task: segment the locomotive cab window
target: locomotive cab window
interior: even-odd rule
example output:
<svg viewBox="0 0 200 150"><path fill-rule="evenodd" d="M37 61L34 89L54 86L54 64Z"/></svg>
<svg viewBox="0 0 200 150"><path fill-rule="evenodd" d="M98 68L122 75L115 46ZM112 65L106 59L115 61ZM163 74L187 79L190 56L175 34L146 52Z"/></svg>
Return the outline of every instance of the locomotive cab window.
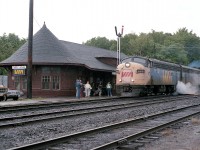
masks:
<svg viewBox="0 0 200 150"><path fill-rule="evenodd" d="M153 62L148 60L148 65L146 65L150 68L154 67L153 66Z"/></svg>
<svg viewBox="0 0 200 150"><path fill-rule="evenodd" d="M146 67L147 67L147 60L142 58L135 57L134 59L133 57L133 61L137 63L141 64Z"/></svg>
<svg viewBox="0 0 200 150"><path fill-rule="evenodd" d="M147 61L145 58L133 57L129 58L127 58L123 60L122 59L122 63L131 62L133 62L141 64L146 67L148 66Z"/></svg>
<svg viewBox="0 0 200 150"><path fill-rule="evenodd" d="M123 62L121 63L132 62L132 58L128 58L121 61Z"/></svg>
<svg viewBox="0 0 200 150"><path fill-rule="evenodd" d="M135 57L133 60L134 62L142 64L142 65L146 65L146 60L144 59Z"/></svg>

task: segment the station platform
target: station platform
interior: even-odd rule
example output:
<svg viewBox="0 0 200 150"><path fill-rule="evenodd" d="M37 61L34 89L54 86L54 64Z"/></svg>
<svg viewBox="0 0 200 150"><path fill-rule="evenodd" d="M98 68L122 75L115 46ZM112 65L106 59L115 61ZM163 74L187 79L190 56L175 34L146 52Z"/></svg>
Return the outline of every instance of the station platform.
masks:
<svg viewBox="0 0 200 150"><path fill-rule="evenodd" d="M48 103L65 102L65 101L68 102L79 101L83 101L99 99L105 99L116 98L117 96L108 97L106 96L100 96L102 97L97 96L93 96L91 97L83 97L79 99L78 99L75 97L61 97L45 98L34 98L30 99L24 98L23 97L18 99L17 101L11 100L13 99L9 99L6 101L0 101L0 107L13 106L26 105L37 104Z"/></svg>

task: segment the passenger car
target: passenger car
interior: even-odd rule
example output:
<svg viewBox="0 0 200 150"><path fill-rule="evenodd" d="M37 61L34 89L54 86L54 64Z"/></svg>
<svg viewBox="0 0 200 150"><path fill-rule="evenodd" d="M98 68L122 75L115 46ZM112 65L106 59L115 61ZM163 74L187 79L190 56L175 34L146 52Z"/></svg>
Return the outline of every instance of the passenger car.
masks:
<svg viewBox="0 0 200 150"><path fill-rule="evenodd" d="M150 58L138 56L132 56L122 60L121 64L118 65L116 71L116 90L117 94L124 96L141 96L163 94L173 94L177 89L177 85L179 81L185 84L189 83L194 86L196 87L200 87L200 70L186 66ZM194 94L196 94L195 91Z"/></svg>
<svg viewBox="0 0 200 150"><path fill-rule="evenodd" d="M7 99L11 99L12 98L14 100L18 100L21 95L20 91L16 90L8 90L7 95Z"/></svg>

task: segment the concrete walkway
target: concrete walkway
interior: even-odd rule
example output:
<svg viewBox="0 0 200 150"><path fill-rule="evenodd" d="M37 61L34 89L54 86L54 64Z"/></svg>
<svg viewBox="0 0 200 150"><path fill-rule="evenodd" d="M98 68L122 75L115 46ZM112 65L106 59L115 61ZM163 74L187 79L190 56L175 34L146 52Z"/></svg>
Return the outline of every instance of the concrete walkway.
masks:
<svg viewBox="0 0 200 150"><path fill-rule="evenodd" d="M112 98L110 97L103 96L101 97L96 96L94 97L83 97L79 99L78 99L75 97L61 97L45 98L34 98L30 99L24 98L23 97L18 99L17 101L12 100L14 99L9 99L6 101L0 101L0 107L9 106L25 105L36 104L47 103L56 102L60 102L67 101L65 102L74 101L81 101L85 100L98 99L103 99ZM116 96L111 97L113 98Z"/></svg>

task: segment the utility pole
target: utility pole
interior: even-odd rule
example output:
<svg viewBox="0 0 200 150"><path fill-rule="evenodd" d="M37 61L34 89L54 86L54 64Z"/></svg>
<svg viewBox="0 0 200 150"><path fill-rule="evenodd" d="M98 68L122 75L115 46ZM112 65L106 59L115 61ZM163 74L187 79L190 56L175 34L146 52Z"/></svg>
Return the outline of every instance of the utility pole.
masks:
<svg viewBox="0 0 200 150"><path fill-rule="evenodd" d="M120 44L120 38L122 37L123 33L124 26L122 26L121 30L121 34L120 31L118 34L117 32L117 28L115 25L115 30L117 38L117 65L119 65L121 60L120 55L120 47L121 49Z"/></svg>
<svg viewBox="0 0 200 150"><path fill-rule="evenodd" d="M28 41L28 58L27 73L27 98L32 99L32 45L33 41L32 43L33 39L33 0L30 0L29 9L29 26Z"/></svg>

